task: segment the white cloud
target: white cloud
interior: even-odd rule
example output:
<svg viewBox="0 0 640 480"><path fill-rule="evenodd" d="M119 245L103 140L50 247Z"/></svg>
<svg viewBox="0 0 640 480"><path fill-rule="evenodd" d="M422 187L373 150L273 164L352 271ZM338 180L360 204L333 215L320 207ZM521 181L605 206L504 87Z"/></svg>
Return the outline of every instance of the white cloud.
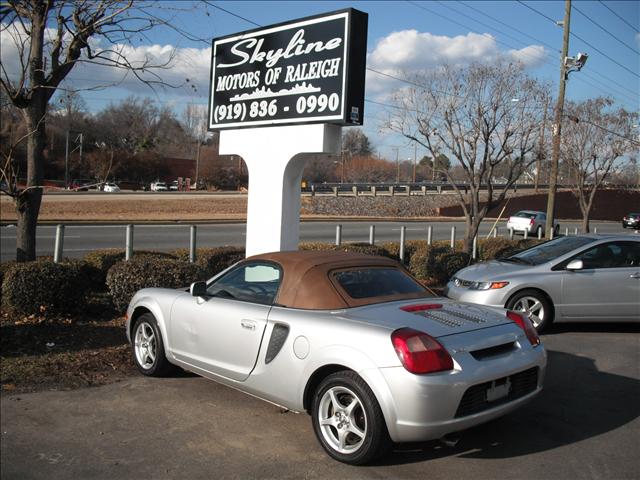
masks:
<svg viewBox="0 0 640 480"><path fill-rule="evenodd" d="M161 69L151 69L147 72L140 73L141 77L150 80L157 80L157 74L163 82L172 85L187 85L183 93L194 94L194 86L201 97L206 97L209 83L209 73L211 57L211 48L177 48L172 45L143 45L135 46L122 44L106 45L95 39L90 43L94 54L108 48L103 54L116 60L118 51L133 66L140 67L145 64L156 65L163 65L169 62L169 67ZM125 69L115 68L90 62L83 56L66 79L65 84L75 89L88 89L116 84L120 87L136 93L149 93L149 89L132 74ZM0 59L5 70L13 81L18 80L21 70L19 45L27 39L23 31L14 25L2 24L0 35ZM49 40L56 32L48 30L46 36ZM45 49L52 48L49 41ZM105 64L104 60L97 61Z"/></svg>
<svg viewBox="0 0 640 480"><path fill-rule="evenodd" d="M489 34L470 33L451 37L422 32L413 29L394 32L378 41L374 49L368 56L368 64L371 68L393 76L400 77L436 68L441 64L463 65L475 62L490 62L500 55L508 55L524 63L526 67L532 68L540 65L546 53L543 46L531 45L519 50L501 51L494 37ZM367 75L367 91L374 92L388 90L393 80L369 71Z"/></svg>

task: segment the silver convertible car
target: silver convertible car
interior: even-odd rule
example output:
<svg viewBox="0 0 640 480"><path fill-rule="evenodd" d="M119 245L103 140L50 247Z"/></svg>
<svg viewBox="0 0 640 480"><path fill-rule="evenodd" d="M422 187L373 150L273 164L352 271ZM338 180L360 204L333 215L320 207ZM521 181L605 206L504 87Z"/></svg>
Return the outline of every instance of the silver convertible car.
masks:
<svg viewBox="0 0 640 480"><path fill-rule="evenodd" d="M188 291L156 288L143 289L135 294L127 311L127 331L137 367L144 375L159 376L178 366L296 412L309 412L319 442L330 456L345 463L364 464L384 454L393 443L437 439L506 414L541 392L547 356L532 324L520 314L500 309L465 304L434 296L396 262L387 258L352 253L305 251L256 255L240 262L207 281L193 283Z"/></svg>
<svg viewBox="0 0 640 480"><path fill-rule="evenodd" d="M540 332L554 321L640 321L640 235L607 236L603 235L562 236L505 258L481 263L467 267L457 272L447 285L445 293L448 297L461 301L506 308L525 313Z"/></svg>

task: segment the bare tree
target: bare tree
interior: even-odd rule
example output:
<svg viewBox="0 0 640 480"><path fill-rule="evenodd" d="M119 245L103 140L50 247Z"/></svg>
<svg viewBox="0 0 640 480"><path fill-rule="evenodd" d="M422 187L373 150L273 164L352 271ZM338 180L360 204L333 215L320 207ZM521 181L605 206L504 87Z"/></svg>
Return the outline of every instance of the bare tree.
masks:
<svg viewBox="0 0 640 480"><path fill-rule="evenodd" d="M569 179L573 185L572 190L578 201L582 216L582 231L588 234L591 208L597 191L601 189L611 174L616 164L620 166L631 161L629 156L638 150L640 143L633 141L633 126L638 120L638 114L621 108L613 109L613 100L601 97L577 103L571 101L565 106L566 116L569 120L565 125L562 138L561 150L562 158L569 168Z"/></svg>
<svg viewBox="0 0 640 480"><path fill-rule="evenodd" d="M367 156L372 154L372 148L369 139L360 128L347 128L342 137L342 150L349 152L350 155L356 155Z"/></svg>
<svg viewBox="0 0 640 480"><path fill-rule="evenodd" d="M48 106L54 94L77 64L84 63L123 69L151 87L164 84L156 70L170 66L173 54L165 61L156 62L148 58L134 63L127 58L126 49L148 31L160 25L171 27L170 23L159 16L157 3L111 0L7 0L0 5L0 32L3 42L12 42L17 50L18 71L11 71L4 62L0 64L0 84L13 105L21 110L28 134L25 138L27 154L26 186L9 193L14 197L17 213L17 261L35 260L36 228L42 197L42 182L45 162L46 116ZM6 176L11 172L2 172Z"/></svg>
<svg viewBox="0 0 640 480"><path fill-rule="evenodd" d="M452 162L452 168L441 171L453 185L465 216L466 226L464 241L465 251L469 252L481 222L489 210L504 199L508 190L536 160L532 152L537 144L542 114L540 100L545 92L544 87L525 74L521 64L499 59L489 64L475 64L464 67L445 65L432 72L415 76L412 80L413 87L400 90L394 96L395 109L389 111L389 118L386 127L425 147L433 159L444 153ZM494 173L500 168L505 177L498 188L495 184ZM455 185L452 176L462 173L465 184L464 188ZM481 187L486 189L486 196L482 202Z"/></svg>

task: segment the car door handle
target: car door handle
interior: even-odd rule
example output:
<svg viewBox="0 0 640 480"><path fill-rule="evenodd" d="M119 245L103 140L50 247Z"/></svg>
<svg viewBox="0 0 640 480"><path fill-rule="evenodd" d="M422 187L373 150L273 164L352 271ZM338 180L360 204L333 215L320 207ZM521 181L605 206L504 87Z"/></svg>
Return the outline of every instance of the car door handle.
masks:
<svg viewBox="0 0 640 480"><path fill-rule="evenodd" d="M637 273L630 274L630 278L639 279L640 279L640 272L635 272Z"/></svg>
<svg viewBox="0 0 640 480"><path fill-rule="evenodd" d="M243 319L245 320L241 320L241 327L252 331L256 329L256 322L251 320L249 320Z"/></svg>

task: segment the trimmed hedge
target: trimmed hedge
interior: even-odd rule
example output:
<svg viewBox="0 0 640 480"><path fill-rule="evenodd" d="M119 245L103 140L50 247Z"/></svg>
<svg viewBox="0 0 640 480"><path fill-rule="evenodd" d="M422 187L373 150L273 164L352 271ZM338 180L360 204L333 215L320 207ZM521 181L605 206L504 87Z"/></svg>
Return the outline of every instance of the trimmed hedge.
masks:
<svg viewBox="0 0 640 480"><path fill-rule="evenodd" d="M135 292L143 288L153 287L174 288L188 287L192 282L205 279L206 275L201 265L191 264L180 260L168 258L160 258L152 256L139 255L128 261L121 261L112 266L107 275L106 283L114 305L118 310L125 310Z"/></svg>
<svg viewBox="0 0 640 480"><path fill-rule="evenodd" d="M70 313L77 311L84 306L84 301L90 285L88 270L86 262L74 260L66 260L60 263L55 263L50 260L38 260L33 262L15 263L6 269L3 276L2 289L3 305L9 310L18 314L52 316Z"/></svg>
<svg viewBox="0 0 640 480"><path fill-rule="evenodd" d="M208 278L218 273L239 261L245 259L245 249L231 246L222 246L224 247L201 248L196 250L196 264L202 268ZM185 248L170 251L174 257L185 262L189 261L189 249Z"/></svg>
<svg viewBox="0 0 640 480"><path fill-rule="evenodd" d="M458 271L470 264L470 256L463 252L453 252L449 251L435 256L435 261L431 272L431 278L439 285L445 285L451 277Z"/></svg>
<svg viewBox="0 0 640 480"><path fill-rule="evenodd" d="M94 288L102 291L106 286L106 279L107 273L112 266L125 259L125 249L101 249L88 252L84 257L84 261L88 264L90 277ZM173 254L156 251L134 251L134 258L141 256L152 256L158 258L174 258Z"/></svg>

